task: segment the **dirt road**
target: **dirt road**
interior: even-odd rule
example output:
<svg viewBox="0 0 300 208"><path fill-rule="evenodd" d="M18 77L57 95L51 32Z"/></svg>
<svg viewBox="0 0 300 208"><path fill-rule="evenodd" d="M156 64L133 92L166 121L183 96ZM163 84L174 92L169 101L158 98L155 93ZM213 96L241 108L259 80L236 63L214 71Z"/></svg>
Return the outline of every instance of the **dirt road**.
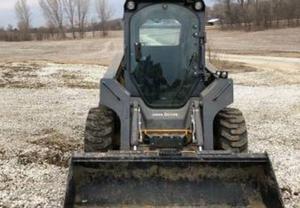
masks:
<svg viewBox="0 0 300 208"><path fill-rule="evenodd" d="M279 57L265 56L242 55L222 54L216 54L220 59L233 62L241 62L249 66L256 68L257 71L247 73L246 75L240 73L236 75L237 83L240 84L254 86L263 85L267 86L288 85L300 84L300 58Z"/></svg>
<svg viewBox="0 0 300 208"><path fill-rule="evenodd" d="M33 61L31 62L0 62L0 195L0 207L60 207L64 196L67 168L67 162L71 152L82 148L82 140L85 120L88 109L98 103L98 93L99 80L106 68L96 65L70 64L60 64L42 61ZM222 54L221 58L230 61L240 61L256 69L248 72L235 72L230 76L239 84L235 86L235 106L239 107L244 113L248 124L249 132L250 151L259 152L268 151L271 157L287 207L300 208L300 144L299 140L300 130L300 60L296 58L279 58L263 56L226 55Z"/></svg>

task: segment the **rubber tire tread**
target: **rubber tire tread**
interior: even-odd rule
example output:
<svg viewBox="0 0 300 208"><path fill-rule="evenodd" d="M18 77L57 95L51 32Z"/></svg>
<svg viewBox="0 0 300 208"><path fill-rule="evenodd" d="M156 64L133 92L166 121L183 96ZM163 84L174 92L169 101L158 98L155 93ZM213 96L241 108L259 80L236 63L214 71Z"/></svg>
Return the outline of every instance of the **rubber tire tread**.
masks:
<svg viewBox="0 0 300 208"><path fill-rule="evenodd" d="M99 107L90 109L89 113L88 114L86 122L86 126L84 136L84 151L87 152L105 152L112 149L112 145L114 133L114 116L113 112L106 107L105 106L101 106Z"/></svg>
<svg viewBox="0 0 300 208"><path fill-rule="evenodd" d="M220 150L228 150L232 152L243 153L248 151L248 134L245 119L242 113L239 109L231 108L226 108L219 112L216 117L214 127L215 149Z"/></svg>

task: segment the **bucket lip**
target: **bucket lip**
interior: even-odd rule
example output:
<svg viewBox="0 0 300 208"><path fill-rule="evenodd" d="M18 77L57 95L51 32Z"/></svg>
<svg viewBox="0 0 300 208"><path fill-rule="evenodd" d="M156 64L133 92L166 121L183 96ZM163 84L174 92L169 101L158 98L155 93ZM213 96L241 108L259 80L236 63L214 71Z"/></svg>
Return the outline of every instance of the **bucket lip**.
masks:
<svg viewBox="0 0 300 208"><path fill-rule="evenodd" d="M111 151L104 153L88 153L78 152L74 153L71 159L71 163L84 162L200 162L204 163L208 162L237 163L245 162L264 163L271 163L267 153L235 153L220 151L214 151L192 152L183 152L179 155L172 155L162 156L156 151Z"/></svg>

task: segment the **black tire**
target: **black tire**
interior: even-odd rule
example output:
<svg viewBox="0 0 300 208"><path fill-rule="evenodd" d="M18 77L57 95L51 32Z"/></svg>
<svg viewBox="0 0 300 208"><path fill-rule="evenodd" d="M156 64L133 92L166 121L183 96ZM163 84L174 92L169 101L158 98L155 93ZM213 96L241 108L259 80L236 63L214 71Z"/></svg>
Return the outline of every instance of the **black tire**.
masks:
<svg viewBox="0 0 300 208"><path fill-rule="evenodd" d="M220 150L228 150L239 153L246 152L248 151L248 137L245 119L241 111L237 109L233 108L226 108L219 112L216 117L214 127L215 149Z"/></svg>
<svg viewBox="0 0 300 208"><path fill-rule="evenodd" d="M107 108L103 106L99 107L90 109L87 119L84 137L84 151L87 152L105 152L112 149L112 145L114 133L114 115L113 111L112 111Z"/></svg>

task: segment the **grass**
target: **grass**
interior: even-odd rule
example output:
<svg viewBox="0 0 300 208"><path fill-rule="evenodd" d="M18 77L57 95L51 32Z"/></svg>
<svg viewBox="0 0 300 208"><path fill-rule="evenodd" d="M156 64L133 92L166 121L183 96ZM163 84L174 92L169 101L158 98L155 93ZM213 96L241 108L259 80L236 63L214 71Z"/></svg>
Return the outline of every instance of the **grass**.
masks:
<svg viewBox="0 0 300 208"><path fill-rule="evenodd" d="M218 69L222 71L227 71L233 73L240 73L249 72L253 72L257 71L257 69L246 64L241 62L236 62L224 60L221 59L219 54L212 51L210 47L208 47L207 50L207 61L208 61Z"/></svg>
<svg viewBox="0 0 300 208"><path fill-rule="evenodd" d="M88 64L92 64L109 65L113 60L116 53L123 53L123 42L122 31L118 31L119 34L112 37L91 39L56 41L49 41L11 42L0 42L0 48L5 48L5 50L0 50L0 62L5 62L9 61L13 62L34 61L43 61L65 63ZM209 45L213 44L212 51L220 53L243 54L270 55L277 56L300 57L300 40L299 35L300 31L300 27L298 28L291 28L253 32L208 30L207 33L208 41Z"/></svg>
<svg viewBox="0 0 300 208"><path fill-rule="evenodd" d="M49 74L48 77L40 77L38 73L39 69L41 69L42 65L38 65L29 63L27 64L13 65L13 63L9 63L11 64L6 64L0 65L0 88L15 88L38 89L56 86L59 87L75 88L82 89L99 89L99 82L86 81L84 76L80 72L63 70L59 71L59 73L55 74Z"/></svg>
<svg viewBox="0 0 300 208"><path fill-rule="evenodd" d="M28 151L24 151L18 154L18 163L24 165L35 163L42 164L46 163L51 165L55 165L61 167L68 167L68 163L70 156L71 152L79 149L81 145L77 143L68 139L69 137L53 129L43 129L37 136L40 138L33 141L27 141L30 143L39 146L39 148Z"/></svg>

